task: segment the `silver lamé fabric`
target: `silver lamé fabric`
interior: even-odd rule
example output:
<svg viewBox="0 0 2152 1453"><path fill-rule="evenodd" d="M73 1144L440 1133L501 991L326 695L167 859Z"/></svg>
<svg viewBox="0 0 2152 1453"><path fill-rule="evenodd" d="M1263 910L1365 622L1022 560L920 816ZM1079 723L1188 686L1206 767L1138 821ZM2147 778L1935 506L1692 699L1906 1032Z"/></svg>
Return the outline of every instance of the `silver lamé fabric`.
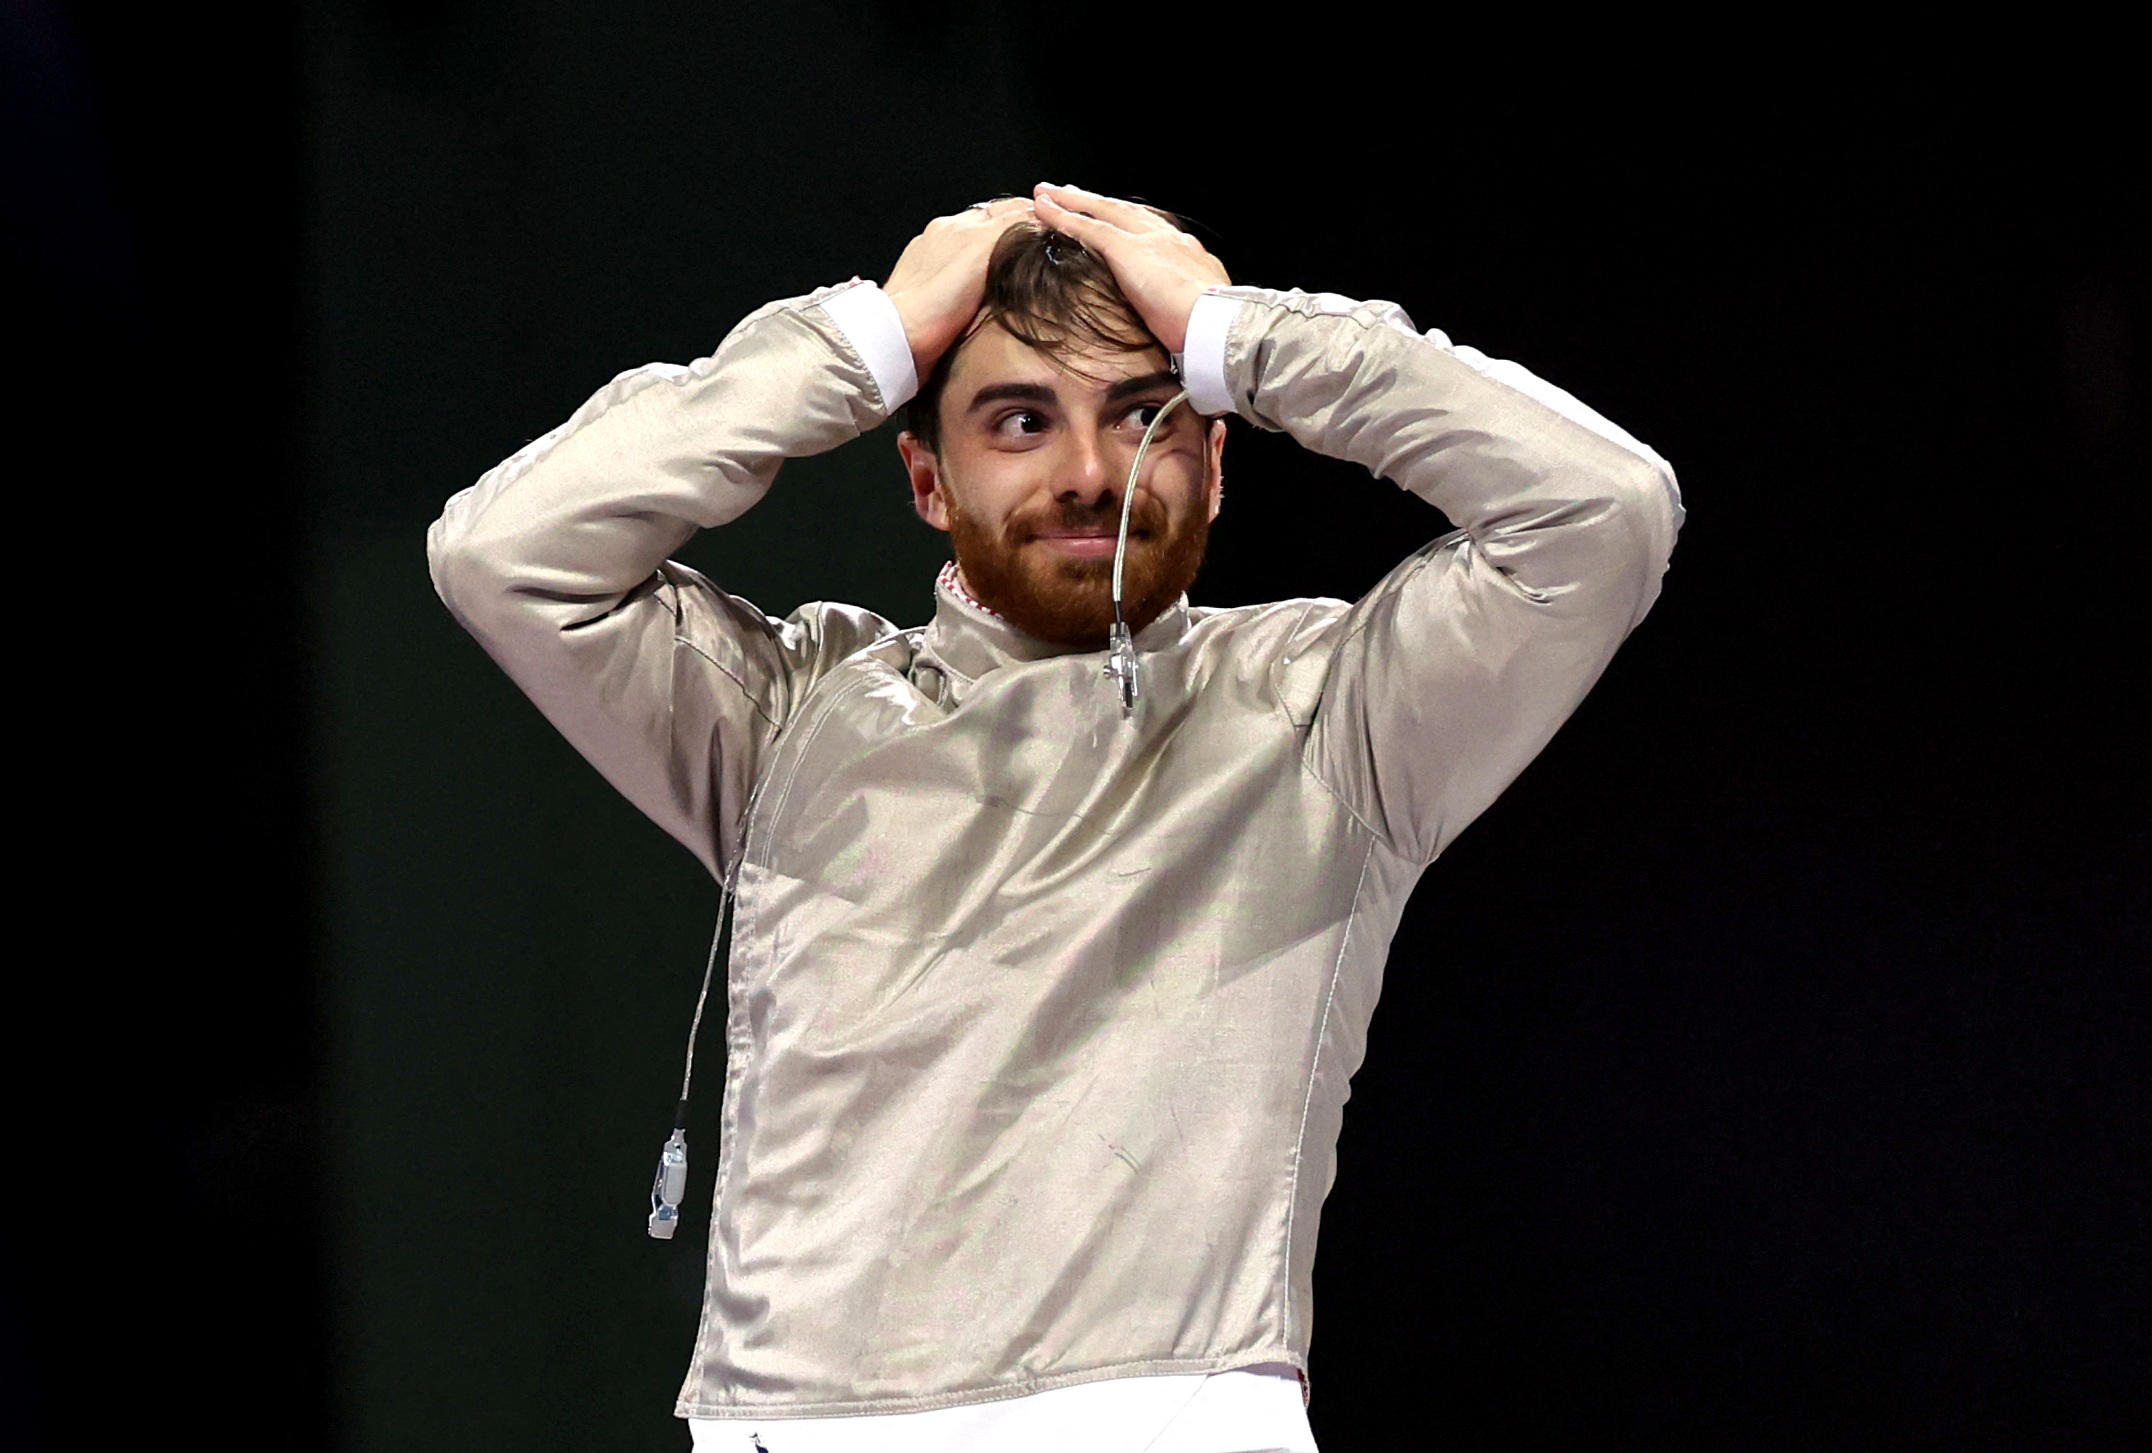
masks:
<svg viewBox="0 0 2152 1453"><path fill-rule="evenodd" d="M669 557L696 529L724 525L762 497L784 459L836 447L887 415L868 368L813 294L762 308L696 364L631 371L449 503L428 539L435 583L452 611L594 766L738 892L726 997L722 1133L704 1313L677 1410L709 1419L887 1413L979 1402L1105 1378L1306 1362L1315 1319L1310 1276L1340 1125L1401 909L1424 869L1542 748L1656 597L1682 513L1671 470L1652 451L1526 371L1418 332L1394 305L1237 287L1224 372L1241 416L1397 483L1448 515L1366 596L1219 608L1179 603L1139 634L1144 696L1130 720L1102 673L1103 654L1056 649L940 591L930 620L913 628L826 601L773 618ZM1311 492L1264 508L1352 512L1357 495Z"/></svg>

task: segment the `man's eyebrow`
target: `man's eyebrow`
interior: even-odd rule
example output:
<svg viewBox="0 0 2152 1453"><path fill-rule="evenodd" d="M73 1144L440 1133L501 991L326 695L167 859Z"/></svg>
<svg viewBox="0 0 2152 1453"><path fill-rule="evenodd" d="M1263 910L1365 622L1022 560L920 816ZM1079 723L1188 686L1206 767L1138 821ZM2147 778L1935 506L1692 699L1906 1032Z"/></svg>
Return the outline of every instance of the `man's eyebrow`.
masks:
<svg viewBox="0 0 2152 1453"><path fill-rule="evenodd" d="M1171 370L1161 370L1151 374L1122 380L1109 387L1104 400L1110 405L1128 397L1162 387L1176 385L1181 381Z"/></svg>
<svg viewBox="0 0 2152 1453"><path fill-rule="evenodd" d="M1020 382L1006 382L984 386L976 393L965 410L967 416L994 402L1014 400L1051 405L1058 405L1058 396L1052 387L1043 384ZM1178 377L1169 370L1160 370L1150 374L1119 380L1107 389L1104 399L1108 406L1130 397L1180 383Z"/></svg>
<svg viewBox="0 0 2152 1453"><path fill-rule="evenodd" d="M1004 400L1020 400L1051 405L1059 401L1052 387L1033 383L1009 382L985 386L979 390L965 410L966 414L974 413L989 403Z"/></svg>

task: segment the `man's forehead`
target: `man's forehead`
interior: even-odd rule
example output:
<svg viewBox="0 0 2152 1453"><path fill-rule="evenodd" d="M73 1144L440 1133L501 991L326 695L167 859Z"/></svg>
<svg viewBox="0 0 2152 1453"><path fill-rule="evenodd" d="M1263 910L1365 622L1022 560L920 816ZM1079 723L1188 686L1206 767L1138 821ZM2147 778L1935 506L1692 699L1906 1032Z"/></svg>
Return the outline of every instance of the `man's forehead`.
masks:
<svg viewBox="0 0 2152 1453"><path fill-rule="evenodd" d="M1105 394L1118 382L1159 373L1171 367L1169 357L1161 346L1129 351L1073 345L1051 354L1025 343L990 319L961 344L949 377L949 396L960 408L977 386L1016 382L1042 385L1058 393Z"/></svg>

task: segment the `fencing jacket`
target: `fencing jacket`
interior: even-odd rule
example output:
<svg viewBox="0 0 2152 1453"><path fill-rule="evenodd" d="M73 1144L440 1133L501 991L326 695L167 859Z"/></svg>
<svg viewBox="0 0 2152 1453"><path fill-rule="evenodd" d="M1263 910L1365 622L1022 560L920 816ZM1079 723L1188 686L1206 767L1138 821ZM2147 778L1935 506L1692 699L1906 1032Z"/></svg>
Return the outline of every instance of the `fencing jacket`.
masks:
<svg viewBox="0 0 2152 1453"><path fill-rule="evenodd" d="M1232 411L1405 487L1458 527L1413 551L1359 602L1305 598L1229 609L1175 604L1138 634L1144 694L1128 719L1096 653L1049 646L940 588L932 620L909 630L855 606L815 602L777 620L669 558L696 529L727 524L759 500L785 459L828 450L883 422L911 383L858 321L889 304L858 282L758 309L707 359L628 372L451 501L428 537L434 582L450 609L582 754L737 893L727 989L725 1089L704 1312L678 1409L686 1417L756 1420L903 1413L1009 1398L1104 1379L1308 1363L1316 1234L1343 1112L1402 905L1424 869L1544 746L1654 600L1683 514L1672 472L1653 451L1522 369L1418 331L1395 305L1238 286L1199 303L1187 367L1199 411Z"/></svg>

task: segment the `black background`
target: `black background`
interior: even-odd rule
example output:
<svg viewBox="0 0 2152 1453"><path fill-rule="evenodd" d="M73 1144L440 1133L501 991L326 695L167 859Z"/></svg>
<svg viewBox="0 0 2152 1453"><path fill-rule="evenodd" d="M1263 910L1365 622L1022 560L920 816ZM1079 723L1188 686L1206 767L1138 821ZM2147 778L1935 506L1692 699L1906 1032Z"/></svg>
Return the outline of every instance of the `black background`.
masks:
<svg viewBox="0 0 2152 1453"><path fill-rule="evenodd" d="M1187 215L1238 280L1375 297L1568 388L1672 459L1690 512L1660 603L1553 746L1425 878L1398 935L1322 1230L1311 1414L1326 1450L1364 1448L1405 1415L1449 1447L2120 1446L2147 1402L2146 846L2138 619L2144 508L2142 155L2097 58L1785 55L1596 35L1564 65L1551 18L1506 35L1344 20L1257 36L1153 14L941 6L317 4L146 24L34 2L6 16L9 234L29 383L15 425L23 844L40 864L14 1024L18 1159L4 1336L6 1441L58 1447L169 1426L257 1448L684 1448L669 1411L696 1320L702 1217L671 1247L643 1237L642 1206L715 903L699 868L584 767L438 607L421 541L441 502L625 367L698 356L760 302L887 267L928 217L1047 178L1148 199ZM686 557L768 611L824 596L923 620L941 540L910 517L889 431L788 470L766 504ZM1442 521L1391 487L1238 425L1201 603L1360 593ZM717 1103L703 1096L693 1206L706 1204Z"/></svg>

